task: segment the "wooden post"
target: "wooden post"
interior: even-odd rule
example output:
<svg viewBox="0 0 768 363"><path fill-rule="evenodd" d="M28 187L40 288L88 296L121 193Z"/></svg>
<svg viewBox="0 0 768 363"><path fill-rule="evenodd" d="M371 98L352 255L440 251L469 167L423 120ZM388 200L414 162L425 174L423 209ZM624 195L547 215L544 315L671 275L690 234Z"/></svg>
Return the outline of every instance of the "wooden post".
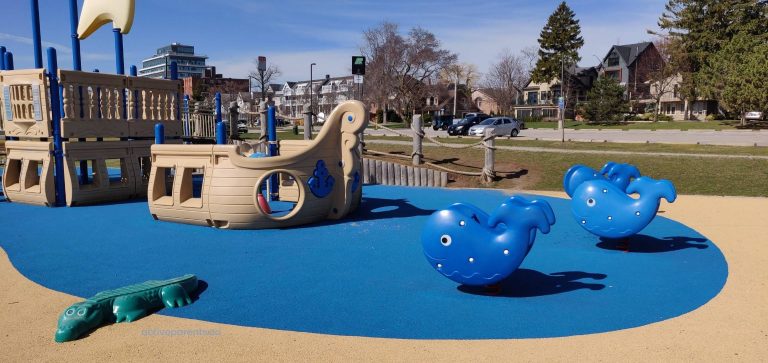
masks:
<svg viewBox="0 0 768 363"><path fill-rule="evenodd" d="M492 129L486 128L484 135L485 161L484 162L482 180L483 182L488 183L494 180L495 176L494 164L495 140L495 136Z"/></svg>
<svg viewBox="0 0 768 363"><path fill-rule="evenodd" d="M417 166L421 165L422 161L423 154L422 150L422 141L424 137L424 132L422 129L422 119L421 115L415 114L413 117L413 121L411 126L413 133L413 148L412 159L413 165Z"/></svg>

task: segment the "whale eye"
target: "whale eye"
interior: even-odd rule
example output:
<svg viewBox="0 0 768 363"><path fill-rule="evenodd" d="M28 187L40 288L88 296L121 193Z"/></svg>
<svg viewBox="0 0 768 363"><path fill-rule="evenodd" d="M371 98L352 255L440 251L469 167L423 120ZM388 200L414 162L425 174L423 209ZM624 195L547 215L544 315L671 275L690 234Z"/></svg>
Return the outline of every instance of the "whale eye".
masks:
<svg viewBox="0 0 768 363"><path fill-rule="evenodd" d="M593 198L589 198L587 201L587 205L590 207L591 207L595 206L596 202Z"/></svg>
<svg viewBox="0 0 768 363"><path fill-rule="evenodd" d="M442 235L440 239L440 243L446 247L451 245L452 241L452 239L450 235Z"/></svg>
<svg viewBox="0 0 768 363"><path fill-rule="evenodd" d="M74 314L75 313L75 309L73 308L69 308L71 309L68 309L65 313L66 316L70 316Z"/></svg>
<svg viewBox="0 0 768 363"><path fill-rule="evenodd" d="M80 316L84 316L86 313L86 309L84 308L80 308L82 309L79 309L77 313L79 317Z"/></svg>

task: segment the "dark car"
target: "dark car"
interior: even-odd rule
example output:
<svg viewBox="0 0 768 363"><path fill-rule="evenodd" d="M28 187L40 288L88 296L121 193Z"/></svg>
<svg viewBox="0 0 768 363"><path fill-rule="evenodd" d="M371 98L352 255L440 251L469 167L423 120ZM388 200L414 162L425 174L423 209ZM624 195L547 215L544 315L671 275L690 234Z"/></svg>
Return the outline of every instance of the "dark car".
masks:
<svg viewBox="0 0 768 363"><path fill-rule="evenodd" d="M449 126L447 130L449 135L467 135L469 128L481 122L490 117L489 115L481 113L473 113L471 114L467 114L462 120L455 124Z"/></svg>
<svg viewBox="0 0 768 363"><path fill-rule="evenodd" d="M448 129L453 123L453 115L442 115L440 116L435 116L433 120L432 125L433 130L437 131L438 130L448 130Z"/></svg>

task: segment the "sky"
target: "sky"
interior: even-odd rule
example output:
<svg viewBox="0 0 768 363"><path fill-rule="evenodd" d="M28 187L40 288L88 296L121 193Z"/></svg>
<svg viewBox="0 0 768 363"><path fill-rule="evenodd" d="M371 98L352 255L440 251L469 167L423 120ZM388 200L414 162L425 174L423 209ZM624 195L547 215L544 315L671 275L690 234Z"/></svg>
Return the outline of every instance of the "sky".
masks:
<svg viewBox="0 0 768 363"><path fill-rule="evenodd" d="M141 60L155 54L157 48L176 42L195 46L196 53L208 56L207 64L215 66L226 77L244 77L256 68L253 59L261 55L282 70L278 82L310 79L310 63L314 63L314 78L351 74L351 56L359 54L363 31L386 21L398 24L403 33L417 25L434 33L445 48L459 55L459 61L474 64L481 73L486 71L502 51L509 50L514 54L527 47L538 47L538 36L547 19L561 1L543 0L477 0L473 1L393 0L250 1L245 0L137 0L133 29L124 38L126 70L130 64L140 66ZM582 66L596 65L613 45L653 40L646 30L654 28L667 0L578 0L567 3L579 19L585 44L580 51ZM16 69L33 67L32 29L29 0L3 0L0 10L0 44L13 53ZM39 0L43 46L57 48L60 68L71 69L72 60L68 0ZM109 23L81 42L83 69L99 68L103 72L115 72L113 37Z"/></svg>

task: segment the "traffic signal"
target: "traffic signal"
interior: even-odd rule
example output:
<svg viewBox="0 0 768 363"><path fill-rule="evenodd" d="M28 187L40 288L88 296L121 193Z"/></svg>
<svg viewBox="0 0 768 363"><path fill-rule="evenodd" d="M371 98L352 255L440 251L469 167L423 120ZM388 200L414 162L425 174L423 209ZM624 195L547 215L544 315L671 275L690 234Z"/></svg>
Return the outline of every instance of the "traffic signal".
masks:
<svg viewBox="0 0 768 363"><path fill-rule="evenodd" d="M363 56L352 56L352 74L355 75L365 75L365 64L366 58Z"/></svg>

